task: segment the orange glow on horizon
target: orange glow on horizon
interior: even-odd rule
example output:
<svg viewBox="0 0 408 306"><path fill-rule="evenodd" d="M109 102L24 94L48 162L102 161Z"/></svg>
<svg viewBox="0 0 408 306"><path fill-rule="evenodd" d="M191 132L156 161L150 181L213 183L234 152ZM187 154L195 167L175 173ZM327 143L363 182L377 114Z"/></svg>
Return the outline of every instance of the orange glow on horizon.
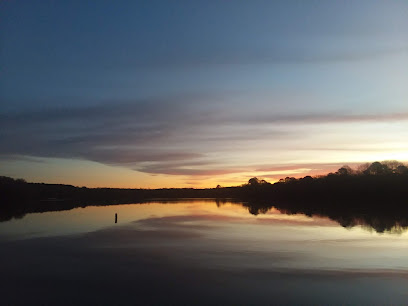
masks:
<svg viewBox="0 0 408 306"><path fill-rule="evenodd" d="M118 166L110 166L94 162L79 160L71 160L44 158L37 162L25 161L11 161L4 166L2 175L18 178L22 178L29 182L67 184L81 187L85 186L91 188L103 187L118 188L146 188L150 189L163 188L215 188L218 184L223 187L238 186L247 183L250 178L255 177L274 183L285 177L291 177L300 178L308 175L313 176L325 175L336 171L346 164L354 168L364 162L338 163L303 163L283 164L275 166L268 165L262 166L258 165L250 166L245 169L229 169L217 172L225 174L203 175L185 175L153 174L145 173ZM217 173L212 169L210 173Z"/></svg>

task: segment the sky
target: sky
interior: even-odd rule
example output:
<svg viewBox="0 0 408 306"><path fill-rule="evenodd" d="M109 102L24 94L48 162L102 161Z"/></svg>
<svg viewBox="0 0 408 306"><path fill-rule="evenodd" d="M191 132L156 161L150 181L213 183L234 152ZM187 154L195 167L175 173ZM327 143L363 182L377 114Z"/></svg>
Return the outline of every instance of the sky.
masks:
<svg viewBox="0 0 408 306"><path fill-rule="evenodd" d="M274 182L283 177L324 174L346 164L354 165L379 160L408 161L408 4L405 0L383 1L139 1L9 1L0 1L0 174L35 182L60 183L92 187L159 188L164 187L207 187L240 185L255 176Z"/></svg>

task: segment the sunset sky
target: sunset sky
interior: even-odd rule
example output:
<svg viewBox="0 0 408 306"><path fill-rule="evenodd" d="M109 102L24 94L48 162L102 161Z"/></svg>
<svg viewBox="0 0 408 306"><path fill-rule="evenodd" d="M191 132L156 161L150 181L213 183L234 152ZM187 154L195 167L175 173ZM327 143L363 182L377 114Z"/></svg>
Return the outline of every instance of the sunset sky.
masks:
<svg viewBox="0 0 408 306"><path fill-rule="evenodd" d="M61 183L93 187L207 187L239 185L256 176L272 182L284 177L323 174L348 164L394 159L408 162L408 1L150 1L16 1L0 1L0 175L40 182Z"/></svg>

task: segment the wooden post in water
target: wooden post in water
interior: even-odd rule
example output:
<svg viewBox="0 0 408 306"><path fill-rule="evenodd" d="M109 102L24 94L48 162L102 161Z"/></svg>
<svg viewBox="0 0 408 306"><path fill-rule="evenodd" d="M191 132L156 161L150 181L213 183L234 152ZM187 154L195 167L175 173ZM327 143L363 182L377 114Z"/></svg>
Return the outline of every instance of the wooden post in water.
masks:
<svg viewBox="0 0 408 306"><path fill-rule="evenodd" d="M117 223L117 213L115 213L115 223Z"/></svg>

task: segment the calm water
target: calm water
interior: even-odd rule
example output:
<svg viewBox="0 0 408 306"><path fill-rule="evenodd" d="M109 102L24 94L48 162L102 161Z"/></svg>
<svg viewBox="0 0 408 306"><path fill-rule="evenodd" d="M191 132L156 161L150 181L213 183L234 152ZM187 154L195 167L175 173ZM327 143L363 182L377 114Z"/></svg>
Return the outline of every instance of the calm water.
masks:
<svg viewBox="0 0 408 306"><path fill-rule="evenodd" d="M264 214L252 215L242 204L229 202L221 204L211 200L191 200L186 201L77 208L67 211L28 214L23 218L0 223L0 291L3 304L64 304L201 305L335 304L408 304L408 233L378 233L366 227L343 228L329 218L282 214L274 207ZM119 217L115 225L115 212Z"/></svg>

